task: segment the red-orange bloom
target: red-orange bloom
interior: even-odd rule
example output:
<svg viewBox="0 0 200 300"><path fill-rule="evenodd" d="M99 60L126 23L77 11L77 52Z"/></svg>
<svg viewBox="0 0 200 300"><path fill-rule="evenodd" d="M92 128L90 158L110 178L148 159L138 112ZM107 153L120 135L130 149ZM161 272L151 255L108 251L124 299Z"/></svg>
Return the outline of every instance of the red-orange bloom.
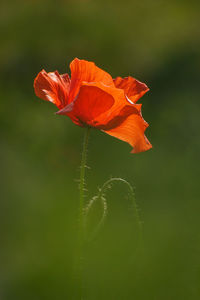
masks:
<svg viewBox="0 0 200 300"><path fill-rule="evenodd" d="M60 75L57 71L48 73L44 70L39 73L35 79L34 83L35 93L40 98L52 102L57 106L59 110L56 114L67 115L76 124L83 127L92 127L103 131L110 135L129 143L133 148L132 152L135 153L145 151L152 147L150 143L143 133L149 125L142 119L141 110L141 104L136 104L137 100L145 94L149 90L146 85L131 77L124 78L118 77L114 79L106 72L99 68L94 63L75 58L70 64L71 74L71 80L68 74Z"/></svg>

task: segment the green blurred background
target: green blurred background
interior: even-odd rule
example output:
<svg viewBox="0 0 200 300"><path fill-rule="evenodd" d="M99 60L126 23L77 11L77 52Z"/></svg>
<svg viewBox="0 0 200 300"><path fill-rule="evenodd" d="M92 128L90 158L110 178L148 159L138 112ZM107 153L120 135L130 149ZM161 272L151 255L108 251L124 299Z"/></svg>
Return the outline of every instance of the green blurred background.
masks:
<svg viewBox="0 0 200 300"><path fill-rule="evenodd" d="M145 153L133 155L129 145L98 131L92 131L89 146L88 164L91 168L87 172L88 198L92 197L105 180L112 176L122 177L130 181L136 189L136 197L144 227L144 251L137 252L137 233L134 217L125 187L116 185L107 195L108 213L105 225L96 239L89 244L85 254L84 289L85 299L96 300L108 299L113 300L147 300L200 299L200 219L199 186L199 157L200 143L199 136L200 2L195 0L141 1L103 0L27 1L7 0L0 3L0 94L1 100L0 119L1 137L0 154L1 160L0 241L0 300L74 299L73 263L75 247L78 205L78 189L77 184L83 135L83 129L76 126L66 117L55 115L56 107L35 97L32 85L35 77L42 68L48 71L69 72L69 63L75 57L93 61L100 67L108 71L113 77L131 75L144 82L150 87L150 92L142 98L144 118L151 124L146 133L155 148ZM97 222L97 215L94 211L93 223Z"/></svg>

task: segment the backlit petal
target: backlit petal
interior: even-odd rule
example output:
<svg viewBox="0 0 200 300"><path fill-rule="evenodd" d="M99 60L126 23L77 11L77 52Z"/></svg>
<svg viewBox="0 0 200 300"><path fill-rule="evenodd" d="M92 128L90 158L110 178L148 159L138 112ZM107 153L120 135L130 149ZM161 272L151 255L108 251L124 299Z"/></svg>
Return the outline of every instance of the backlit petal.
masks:
<svg viewBox="0 0 200 300"><path fill-rule="evenodd" d="M70 102L74 100L78 93L82 82L84 81L87 82L100 82L106 85L115 87L112 78L109 74L98 67L92 62L89 62L85 60L80 60L76 58L71 62L70 66L71 72L71 76L70 97Z"/></svg>
<svg viewBox="0 0 200 300"><path fill-rule="evenodd" d="M93 85L93 86L84 85L80 87L80 91L75 100L68 105L64 108L57 112L57 114L66 115L70 117L75 123L81 126L89 126L96 127L96 119L101 115L110 110L113 105L115 100L114 100L113 96L108 93L97 86Z"/></svg>
<svg viewBox="0 0 200 300"><path fill-rule="evenodd" d="M124 78L118 77L117 78L113 80L116 87L124 90L125 93L132 102L136 103L140 97L141 98L148 90L149 92L149 89L146 84L143 83L129 76L129 77Z"/></svg>
<svg viewBox="0 0 200 300"><path fill-rule="evenodd" d="M34 84L35 92L38 97L44 100L49 101L53 103L59 108L61 108L68 104L68 96L70 81L68 74L66 74L60 75L57 71L48 73L44 70L42 70L37 76L35 79Z"/></svg>
<svg viewBox="0 0 200 300"><path fill-rule="evenodd" d="M128 143L133 147L132 153L142 152L150 149L152 146L144 134L144 132L148 126L149 125L145 122L140 114L134 114L136 113L129 115L120 125L110 130L102 130L108 134Z"/></svg>
<svg viewBox="0 0 200 300"><path fill-rule="evenodd" d="M109 100L107 100L107 99L112 97L113 101L112 100L112 105L110 105L109 110L101 111L101 114L96 114L93 118L92 126L97 128L100 129L115 127L122 122L122 120L126 116L130 114L130 110L128 110L128 106L129 107L131 108L131 112L136 110L139 114L138 109L140 110L141 105L137 106L136 104L132 103L129 102L122 89L118 89L114 87L107 86L101 83L86 83L84 82L80 90L82 95L82 99L87 98L87 92L93 87L99 88L102 92L101 93L102 97L100 98L99 96L99 101L97 104L94 100L94 105L97 110L97 107L103 105L101 104ZM82 90L84 86L88 86L89 89L86 89ZM83 99L83 106L85 102ZM87 104L85 108L87 111ZM79 98L79 94L78 97L76 98ZM94 93L93 96L94 98Z"/></svg>
<svg viewBox="0 0 200 300"><path fill-rule="evenodd" d="M135 114L141 116L141 104L130 103L125 95L123 90L107 86L101 83L83 83L77 96L76 99L64 108L57 112L57 114L67 115L77 124L81 126L89 126L97 128L97 129L110 130L120 125L126 118L132 114Z"/></svg>

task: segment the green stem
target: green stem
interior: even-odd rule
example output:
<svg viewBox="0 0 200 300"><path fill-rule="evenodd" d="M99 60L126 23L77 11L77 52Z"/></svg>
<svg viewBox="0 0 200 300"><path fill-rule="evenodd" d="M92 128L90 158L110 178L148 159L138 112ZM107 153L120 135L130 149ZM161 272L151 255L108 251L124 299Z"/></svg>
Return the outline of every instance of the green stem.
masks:
<svg viewBox="0 0 200 300"><path fill-rule="evenodd" d="M139 234L139 249L143 249L143 228L139 213L137 206L137 203L136 203L134 190L129 182L121 178L111 178L104 183L101 189L99 189L97 196L93 197L86 207L85 215L87 216L91 208L96 201L101 200L103 207L103 213L101 218L96 228L91 235L90 241L93 237L95 237L99 230L103 224L107 213L107 202L105 197L105 192L110 188L111 188L113 183L118 182L124 183L128 188L129 189L130 197L131 201L132 199L132 203L134 211Z"/></svg>
<svg viewBox="0 0 200 300"><path fill-rule="evenodd" d="M136 221L139 231L140 241L144 240L143 239L143 228L139 213L137 206L137 204L135 198L135 194L133 188L129 182L121 178L112 178L110 179L104 183L102 187L99 192L99 197L101 198L104 192L109 186L111 184L114 182L120 182L126 184L129 189L130 194L132 199L132 204L134 209Z"/></svg>
<svg viewBox="0 0 200 300"><path fill-rule="evenodd" d="M84 137L82 154L80 170L80 183L79 187L80 191L79 196L80 205L79 210L79 228L78 249L78 258L77 256L78 262L78 275L79 287L76 289L80 291L79 292L78 299L83 299L83 273L83 257L84 237L84 214L85 200L84 202L85 196L85 172L86 166L87 152L89 136L90 128L86 128Z"/></svg>
<svg viewBox="0 0 200 300"><path fill-rule="evenodd" d="M84 138L83 147L81 163L80 170L80 195L79 193L80 197L80 227L82 228L81 232L83 229L83 221L84 213L83 211L84 207L85 187L85 171L86 167L87 151L89 137L90 127L86 128Z"/></svg>

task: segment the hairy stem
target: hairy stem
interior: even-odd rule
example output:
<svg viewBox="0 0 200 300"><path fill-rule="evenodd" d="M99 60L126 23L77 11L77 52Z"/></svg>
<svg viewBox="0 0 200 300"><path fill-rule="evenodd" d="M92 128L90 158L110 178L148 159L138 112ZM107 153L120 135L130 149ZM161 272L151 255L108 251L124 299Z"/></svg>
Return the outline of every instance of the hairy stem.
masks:
<svg viewBox="0 0 200 300"><path fill-rule="evenodd" d="M104 183L102 187L99 192L99 197L102 197L103 193L108 189L113 182L120 182L125 184L128 188L131 196L133 208L134 208L135 216L137 225L139 230L140 238L142 241L143 237L143 232L142 223L140 219L139 210L138 212L137 204L135 198L135 194L133 188L129 182L121 178L112 178L110 179Z"/></svg>
<svg viewBox="0 0 200 300"><path fill-rule="evenodd" d="M79 205L80 203L79 210L79 228L78 245L77 264L76 269L78 280L78 284L79 286L77 287L78 295L77 299L83 299L83 258L84 238L84 220L85 192L85 174L86 166L87 152L89 136L90 128L86 128L84 137L82 154L81 161L80 171L79 200Z"/></svg>
<svg viewBox="0 0 200 300"><path fill-rule="evenodd" d="M112 187L112 184L117 182L125 184L128 188L129 189L130 199L132 202L132 206L133 206L136 223L138 228L139 236L139 247L143 249L143 231L142 224L136 202L135 197L134 191L130 183L127 181L121 178L111 178L104 183L101 189L99 189L97 196L93 197L90 201L86 207L85 212L85 222L88 214L95 202L100 200L102 204L103 210L102 216L98 224L95 229L92 233L89 240L93 239L95 237L102 226L104 222L105 218L107 214L107 203L106 199L105 194L108 189ZM85 226L86 228L86 223Z"/></svg>
<svg viewBox="0 0 200 300"><path fill-rule="evenodd" d="M79 210L80 216L80 227L83 228L83 221L84 211L83 213L84 206L85 188L85 171L86 167L87 151L89 137L90 127L86 128L84 138L82 154L80 170L80 187L79 185L80 192L79 197L80 195L80 212Z"/></svg>

